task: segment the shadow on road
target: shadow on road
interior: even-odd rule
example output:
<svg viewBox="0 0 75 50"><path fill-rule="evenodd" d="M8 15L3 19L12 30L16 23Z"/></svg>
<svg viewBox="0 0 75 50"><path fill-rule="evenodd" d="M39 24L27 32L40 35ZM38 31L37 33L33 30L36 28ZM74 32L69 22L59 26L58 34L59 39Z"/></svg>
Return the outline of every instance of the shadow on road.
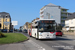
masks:
<svg viewBox="0 0 75 50"><path fill-rule="evenodd" d="M40 39L40 41L70 41L75 39L71 39L65 38L58 37L55 39Z"/></svg>

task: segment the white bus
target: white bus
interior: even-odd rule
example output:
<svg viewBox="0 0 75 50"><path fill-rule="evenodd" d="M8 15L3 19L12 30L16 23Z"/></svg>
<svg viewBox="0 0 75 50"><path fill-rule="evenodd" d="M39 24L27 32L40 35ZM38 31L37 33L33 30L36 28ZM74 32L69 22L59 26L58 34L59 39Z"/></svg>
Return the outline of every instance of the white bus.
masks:
<svg viewBox="0 0 75 50"><path fill-rule="evenodd" d="M29 36L35 37L37 39L55 39L56 37L55 31L56 29L56 24L55 20L51 19L38 19L40 20L36 20L32 22L32 24L31 29L29 34L28 32Z"/></svg>

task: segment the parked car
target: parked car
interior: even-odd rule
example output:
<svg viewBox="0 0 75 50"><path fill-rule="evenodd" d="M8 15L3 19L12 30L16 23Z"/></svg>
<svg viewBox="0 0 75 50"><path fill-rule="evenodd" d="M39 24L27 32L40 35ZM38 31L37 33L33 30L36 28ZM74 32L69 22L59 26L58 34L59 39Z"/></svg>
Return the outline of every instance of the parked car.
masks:
<svg viewBox="0 0 75 50"><path fill-rule="evenodd" d="M7 29L3 29L2 32L7 32Z"/></svg>
<svg viewBox="0 0 75 50"><path fill-rule="evenodd" d="M55 34L56 32L56 36L62 36L64 34L60 31L56 31Z"/></svg>
<svg viewBox="0 0 75 50"><path fill-rule="evenodd" d="M13 30L9 30L9 32L13 32Z"/></svg>
<svg viewBox="0 0 75 50"><path fill-rule="evenodd" d="M0 29L0 30L2 33L2 29Z"/></svg>
<svg viewBox="0 0 75 50"><path fill-rule="evenodd" d="M19 32L22 32L22 30L19 30Z"/></svg>
<svg viewBox="0 0 75 50"><path fill-rule="evenodd" d="M27 30L22 31L25 33L27 33Z"/></svg>

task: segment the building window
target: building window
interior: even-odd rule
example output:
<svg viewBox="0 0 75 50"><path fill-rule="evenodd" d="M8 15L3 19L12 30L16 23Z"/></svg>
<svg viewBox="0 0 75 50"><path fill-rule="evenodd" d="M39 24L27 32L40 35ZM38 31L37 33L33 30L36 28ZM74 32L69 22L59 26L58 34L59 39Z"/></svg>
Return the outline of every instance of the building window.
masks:
<svg viewBox="0 0 75 50"><path fill-rule="evenodd" d="M43 14L43 12L40 13Z"/></svg>
<svg viewBox="0 0 75 50"><path fill-rule="evenodd" d="M68 11L64 9L63 9L62 11Z"/></svg>
<svg viewBox="0 0 75 50"><path fill-rule="evenodd" d="M73 24L73 20L71 20L71 24Z"/></svg>
<svg viewBox="0 0 75 50"><path fill-rule="evenodd" d="M4 28L7 29L7 27Z"/></svg>
<svg viewBox="0 0 75 50"><path fill-rule="evenodd" d="M6 21L7 23L7 18Z"/></svg>
<svg viewBox="0 0 75 50"><path fill-rule="evenodd" d="M6 17L7 19L7 16Z"/></svg>

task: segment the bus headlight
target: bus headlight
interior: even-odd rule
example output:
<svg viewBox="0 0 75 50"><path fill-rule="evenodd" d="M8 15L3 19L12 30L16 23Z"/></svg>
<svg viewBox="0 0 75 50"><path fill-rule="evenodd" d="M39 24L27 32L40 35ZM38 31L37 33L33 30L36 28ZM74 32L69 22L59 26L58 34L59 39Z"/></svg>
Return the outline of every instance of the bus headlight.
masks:
<svg viewBox="0 0 75 50"><path fill-rule="evenodd" d="M40 36L42 36L42 33L40 33Z"/></svg>

